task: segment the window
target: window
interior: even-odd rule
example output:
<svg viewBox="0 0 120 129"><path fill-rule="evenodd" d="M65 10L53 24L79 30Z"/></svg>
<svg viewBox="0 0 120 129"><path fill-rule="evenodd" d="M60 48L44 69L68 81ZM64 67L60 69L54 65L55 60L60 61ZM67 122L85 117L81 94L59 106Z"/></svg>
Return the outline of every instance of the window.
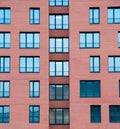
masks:
<svg viewBox="0 0 120 129"><path fill-rule="evenodd" d="M10 57L2 57L1 55L0 60L0 73L6 73L10 72Z"/></svg>
<svg viewBox="0 0 120 129"><path fill-rule="evenodd" d="M119 24L120 22L120 6L119 8L111 7L109 8L108 9L108 23L111 24Z"/></svg>
<svg viewBox="0 0 120 129"><path fill-rule="evenodd" d="M69 25L68 20L68 15L50 15L50 29L68 29L68 23Z"/></svg>
<svg viewBox="0 0 120 129"><path fill-rule="evenodd" d="M38 8L30 8L30 24L40 24L40 9Z"/></svg>
<svg viewBox="0 0 120 129"><path fill-rule="evenodd" d="M80 97L85 98L95 98L100 97L100 81L98 80L82 80L84 81L80 81Z"/></svg>
<svg viewBox="0 0 120 129"><path fill-rule="evenodd" d="M50 76L69 76L69 62L67 61L50 61Z"/></svg>
<svg viewBox="0 0 120 129"><path fill-rule="evenodd" d="M31 105L30 107L29 105L29 123L39 123L40 121L40 106L35 105Z"/></svg>
<svg viewBox="0 0 120 129"><path fill-rule="evenodd" d="M10 33L8 32L0 32L0 48L10 48Z"/></svg>
<svg viewBox="0 0 120 129"><path fill-rule="evenodd" d="M40 46L40 33L32 32L34 33L30 32L32 33L26 33L22 32L21 34L20 32L20 48L39 48Z"/></svg>
<svg viewBox="0 0 120 129"><path fill-rule="evenodd" d="M120 32L118 32L118 46L120 49Z"/></svg>
<svg viewBox="0 0 120 129"><path fill-rule="evenodd" d="M9 121L10 117L10 107L8 106L0 106L0 123L9 123L10 119Z"/></svg>
<svg viewBox="0 0 120 129"><path fill-rule="evenodd" d="M120 57L118 56L114 57L116 56L111 56L109 57L108 58L108 71L111 72L120 72Z"/></svg>
<svg viewBox="0 0 120 129"><path fill-rule="evenodd" d="M10 24L10 8L0 8L0 24Z"/></svg>
<svg viewBox="0 0 120 129"><path fill-rule="evenodd" d="M69 0L49 0L49 5L52 6L68 6L69 4Z"/></svg>
<svg viewBox="0 0 120 129"><path fill-rule="evenodd" d="M0 98L8 98L10 95L10 82L8 81L0 81Z"/></svg>
<svg viewBox="0 0 120 129"><path fill-rule="evenodd" d="M100 48L100 33L98 32L81 32L80 35L80 48Z"/></svg>
<svg viewBox="0 0 120 129"><path fill-rule="evenodd" d="M89 17L91 18L89 20L90 24L99 24L100 22L100 12L99 8L91 8L89 9L90 13L89 11L90 15Z"/></svg>
<svg viewBox="0 0 120 129"><path fill-rule="evenodd" d="M40 96L40 81L30 81L30 97L33 98L39 98Z"/></svg>
<svg viewBox="0 0 120 129"><path fill-rule="evenodd" d="M50 109L50 124L53 125L68 125L69 123L69 109Z"/></svg>
<svg viewBox="0 0 120 129"><path fill-rule="evenodd" d="M68 50L69 48L68 41L69 43L68 38L50 38L49 43L50 41L49 45L50 47L50 51L49 49L50 53L66 53L70 50Z"/></svg>
<svg viewBox="0 0 120 129"><path fill-rule="evenodd" d="M100 57L95 56L91 56L90 59L90 72L95 72L93 73L97 72L100 72Z"/></svg>
<svg viewBox="0 0 120 129"><path fill-rule="evenodd" d="M40 71L40 57L20 57L20 72L23 73L27 73L25 72L32 73L39 73Z"/></svg>
<svg viewBox="0 0 120 129"><path fill-rule="evenodd" d="M112 123L120 123L120 105L110 105L109 108L109 121Z"/></svg>
<svg viewBox="0 0 120 129"><path fill-rule="evenodd" d="M49 92L50 97L49 95L51 101L52 100L69 100L69 86L67 85L50 85L49 89L50 87L50 94Z"/></svg>
<svg viewBox="0 0 120 129"><path fill-rule="evenodd" d="M100 123L101 121L101 106L99 105L92 105L90 106L91 110L91 122L94 123Z"/></svg>

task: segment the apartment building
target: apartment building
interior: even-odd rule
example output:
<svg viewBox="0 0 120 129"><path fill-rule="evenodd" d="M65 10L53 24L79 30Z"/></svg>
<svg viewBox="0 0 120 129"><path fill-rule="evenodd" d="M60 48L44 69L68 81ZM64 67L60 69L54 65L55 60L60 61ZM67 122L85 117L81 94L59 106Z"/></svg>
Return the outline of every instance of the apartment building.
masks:
<svg viewBox="0 0 120 129"><path fill-rule="evenodd" d="M0 0L0 129L59 129L110 129L108 128L116 129L120 129L120 51L120 0L5 0Z"/></svg>

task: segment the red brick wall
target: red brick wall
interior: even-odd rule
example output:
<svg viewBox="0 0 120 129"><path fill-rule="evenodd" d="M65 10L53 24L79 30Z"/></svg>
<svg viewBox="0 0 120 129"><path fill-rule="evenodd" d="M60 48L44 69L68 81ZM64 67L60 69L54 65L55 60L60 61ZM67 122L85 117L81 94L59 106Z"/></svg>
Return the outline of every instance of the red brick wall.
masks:
<svg viewBox="0 0 120 129"><path fill-rule="evenodd" d="M0 3L0 7L10 7L11 9L11 23L10 25L0 24L0 31L6 32L5 31L11 32L11 48L9 49L1 49L0 52L0 56L4 56L9 55L11 58L11 73L0 73L0 80L10 80L10 98L2 99L0 99L0 105L10 105L10 123L8 124L0 124L0 129L34 129L40 129L40 128L44 129L48 129L49 127L49 117L48 119L49 111L49 83L48 70L49 66L48 41L49 32L48 27L48 16L49 14L48 1L38 0L32 1L34 0L26 0L28 1L22 0L11 0L7 1L1 0ZM41 37L40 38L40 49L19 49L19 32L22 32L20 31L25 32L33 32L35 31L40 32ZM19 56L40 56L40 73L19 73ZM40 105L40 123L36 124L29 124L29 105ZM30 25L29 22L29 8L31 7L40 7L41 14L40 19L40 25ZM36 99L29 98L29 80L40 80L40 98L36 98Z"/></svg>
<svg viewBox="0 0 120 129"><path fill-rule="evenodd" d="M120 80L120 73L108 73L108 55L120 55L120 51L118 47L118 36L117 32L119 31L120 24L107 24L107 8L109 7L118 6L120 5L120 1L116 0L75 0L73 1L71 0L70 5L70 56L69 54L70 60L70 129L75 129L77 126L77 129L107 129L111 128L114 129L118 129L120 128L120 124L110 124L109 121L109 105L112 104L118 104L119 106L120 99L118 95L119 93L118 84L118 80ZM80 98L80 94L79 81L81 80L101 80L101 98ZM79 32L81 32L82 31L100 31L100 49L80 49L79 46ZM102 115L101 119L102 119L101 123L97 124L93 123L90 123L90 105L101 105L101 113ZM89 7L100 7L100 24L96 25L90 25L89 22ZM100 66L101 72L99 73L90 73L89 70L89 57L92 55L96 56L99 55L100 57Z"/></svg>

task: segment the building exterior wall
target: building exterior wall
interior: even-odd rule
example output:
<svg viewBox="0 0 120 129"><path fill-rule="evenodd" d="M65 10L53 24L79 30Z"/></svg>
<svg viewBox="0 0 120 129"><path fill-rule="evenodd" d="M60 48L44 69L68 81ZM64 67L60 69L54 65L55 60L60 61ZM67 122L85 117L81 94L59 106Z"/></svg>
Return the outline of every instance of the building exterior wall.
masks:
<svg viewBox="0 0 120 129"><path fill-rule="evenodd" d="M119 75L120 73L108 73L108 56L116 56L120 55L118 44L118 33L120 24L107 24L107 7L116 7L120 6L120 1L118 0L69 0L69 7L49 7L49 0L27 0L29 1L22 0L18 1L12 0L0 0L0 7L11 7L11 24L0 24L0 32L11 32L11 49L0 49L0 56L11 56L11 73L0 73L0 80L10 80L10 98L0 98L0 105L10 105L10 123L4 124L0 124L0 129L41 129L99 129L110 129L108 128L116 129L120 129L120 123L109 123L109 105L120 105L119 90L118 84L120 79ZM80 80L101 80L101 98L80 98ZM19 32L40 32L40 49L19 49ZM40 73L19 73L19 56L40 56ZM70 112L70 125L49 125L49 108L69 108ZM81 49L79 46L80 39L79 32L100 32L100 48L96 49ZM69 92L70 98L66 101L49 101L49 84L69 84L70 94ZM49 76L49 61L69 61L70 67L70 75L66 77L56 77ZM65 37L69 38L69 53L55 53L53 54L49 53L49 37ZM49 14L69 14L69 30L49 30ZM29 105L40 105L40 123L33 124L29 123ZM40 98L29 98L29 80L40 80ZM90 105L101 105L101 123L90 123ZM36 7L40 8L40 24L36 25L29 25L29 8ZM89 24L89 7L100 7L100 24ZM91 56L100 56L100 73L90 73L89 58Z"/></svg>
<svg viewBox="0 0 120 129"><path fill-rule="evenodd" d="M1 24L0 27L0 32L11 32L11 48L9 49L0 49L0 56L10 56L11 58L11 72L9 73L1 73L0 76L0 80L10 80L10 98L0 98L0 105L10 105L10 123L6 124L0 124L0 129L22 129L20 128L29 129L34 129L32 128L39 129L39 128L48 129L49 127L49 117L48 119L49 111L49 75L48 68L49 64L48 43L48 38L49 34L48 23L48 15L49 10L48 5L48 1L43 1L34 0L36 1L30 0L26 1L22 0L18 1L13 0L7 1L1 0L0 3L0 7L10 7L11 9L11 24L5 25L7 24ZM19 56L40 56L40 73L19 73ZM20 49L19 46L19 32L40 32L40 49ZM40 123L34 124L29 123L29 105L40 105ZM40 82L40 98L29 98L29 81L31 80L39 80ZM38 25L30 25L29 22L29 8L31 8L32 7L36 7L40 8L40 24Z"/></svg>
<svg viewBox="0 0 120 129"><path fill-rule="evenodd" d="M107 21L107 8L110 7L117 7L120 5L120 1L114 0L103 0L98 0L100 1L94 0L77 0L73 1L71 0L70 3L70 56L70 92L70 129L75 129L77 126L77 129L94 129L98 128L105 129L113 128L114 129L119 129L120 125L119 123L110 123L109 120L109 105L119 105L119 86L118 86L120 78L118 73L109 73L108 70L108 56L113 55L118 55L120 54L118 46L118 33L120 24L108 24ZM99 98L80 98L80 80L101 80L101 97ZM100 48L96 49L83 49L79 48L79 32L94 32L96 31L100 32ZM90 105L101 105L101 123L91 123L90 120ZM100 24L94 25L96 24L89 24L89 8L91 7L99 7L100 9ZM88 58L91 56L100 56L100 73L90 73L90 67L89 63L90 59Z"/></svg>

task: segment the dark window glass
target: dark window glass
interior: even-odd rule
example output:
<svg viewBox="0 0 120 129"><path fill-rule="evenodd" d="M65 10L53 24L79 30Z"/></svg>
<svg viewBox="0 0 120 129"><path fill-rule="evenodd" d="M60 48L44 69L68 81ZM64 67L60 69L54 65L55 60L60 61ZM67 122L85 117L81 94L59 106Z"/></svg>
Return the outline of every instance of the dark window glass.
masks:
<svg viewBox="0 0 120 129"><path fill-rule="evenodd" d="M90 58L90 72L100 72L100 57L92 56Z"/></svg>
<svg viewBox="0 0 120 129"><path fill-rule="evenodd" d="M109 8L108 9L108 23L111 24L119 24L120 22L120 7L118 8L113 8L115 7L111 8L113 7Z"/></svg>
<svg viewBox="0 0 120 129"><path fill-rule="evenodd" d="M30 24L40 24L40 9L38 8L31 8L30 11Z"/></svg>
<svg viewBox="0 0 120 129"><path fill-rule="evenodd" d="M99 24L100 22L100 12L99 8L90 8L89 12L90 10L89 14L90 13L89 19L90 17L89 21L90 19L90 24Z"/></svg>
<svg viewBox="0 0 120 129"><path fill-rule="evenodd" d="M26 33L23 32L21 33L20 34L20 48L40 48L40 33L32 32L34 33L30 32L32 33L27 32L29 33L25 32Z"/></svg>
<svg viewBox="0 0 120 129"><path fill-rule="evenodd" d="M116 56L111 56L109 57L108 58L108 71L111 72L120 72L120 57L118 56L114 57Z"/></svg>
<svg viewBox="0 0 120 129"><path fill-rule="evenodd" d="M0 98L8 98L10 95L10 82L8 81L0 81Z"/></svg>
<svg viewBox="0 0 120 129"><path fill-rule="evenodd" d="M52 6L68 6L69 4L69 0L49 0L49 5Z"/></svg>
<svg viewBox="0 0 120 129"><path fill-rule="evenodd" d="M0 8L0 24L10 24L10 16L11 18L10 13L10 8Z"/></svg>
<svg viewBox="0 0 120 129"><path fill-rule="evenodd" d="M40 106L31 105L30 107L29 105L29 122L32 123L39 123L40 121Z"/></svg>
<svg viewBox="0 0 120 129"><path fill-rule="evenodd" d="M80 32L80 48L100 48L100 33L98 32Z"/></svg>
<svg viewBox="0 0 120 129"><path fill-rule="evenodd" d="M120 105L110 105L109 108L109 121L115 123L120 123Z"/></svg>
<svg viewBox="0 0 120 129"><path fill-rule="evenodd" d="M31 73L39 73L40 71L40 57L20 57L20 72L23 73L28 73L26 72Z"/></svg>
<svg viewBox="0 0 120 129"><path fill-rule="evenodd" d="M49 89L50 87L50 100L69 100L69 86L67 85L50 85Z"/></svg>
<svg viewBox="0 0 120 129"><path fill-rule="evenodd" d="M49 48L50 53L67 53L69 50L69 42L68 38L50 38L49 43L50 50Z"/></svg>
<svg viewBox="0 0 120 129"><path fill-rule="evenodd" d="M67 61L50 61L50 76L69 76L69 62Z"/></svg>
<svg viewBox="0 0 120 129"><path fill-rule="evenodd" d="M53 125L68 125L69 123L69 109L50 109L50 124Z"/></svg>
<svg viewBox="0 0 120 129"><path fill-rule="evenodd" d="M40 81L30 81L30 97L32 98L36 98L40 97Z"/></svg>
<svg viewBox="0 0 120 129"><path fill-rule="evenodd" d="M101 121L101 106L99 105L91 105L90 109L91 107L91 122L94 123L100 123Z"/></svg>
<svg viewBox="0 0 120 129"><path fill-rule="evenodd" d="M0 32L0 48L10 48L10 33L8 32Z"/></svg>
<svg viewBox="0 0 120 129"><path fill-rule="evenodd" d="M68 28L69 24L69 16L67 15L50 15L49 19L50 17L50 27L49 25L50 29L61 29L59 30L64 29L68 29L69 27Z"/></svg>
<svg viewBox="0 0 120 129"><path fill-rule="evenodd" d="M98 80L99 81L93 80L88 81L90 80L82 80L84 81L80 81L80 97L89 98L95 98L100 97L100 81Z"/></svg>
<svg viewBox="0 0 120 129"><path fill-rule="evenodd" d="M9 121L10 117L10 107L8 106L0 106L0 123L9 123L10 119Z"/></svg>
<svg viewBox="0 0 120 129"><path fill-rule="evenodd" d="M9 73L10 71L10 57L0 57L0 73Z"/></svg>

